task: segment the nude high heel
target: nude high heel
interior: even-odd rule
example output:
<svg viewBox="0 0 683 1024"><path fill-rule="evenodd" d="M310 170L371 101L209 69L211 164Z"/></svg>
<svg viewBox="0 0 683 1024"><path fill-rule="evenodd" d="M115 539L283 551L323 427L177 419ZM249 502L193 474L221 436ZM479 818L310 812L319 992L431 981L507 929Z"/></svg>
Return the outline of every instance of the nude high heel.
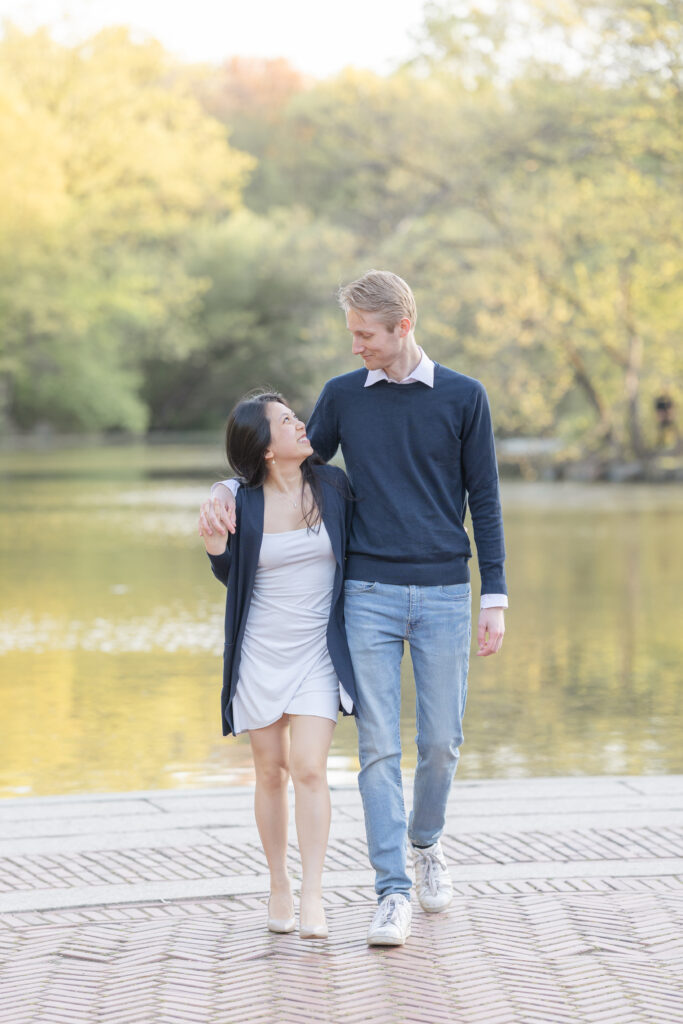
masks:
<svg viewBox="0 0 683 1024"><path fill-rule="evenodd" d="M300 924L299 934L302 939L328 939L328 927L326 922L325 924L313 927L308 927L303 924Z"/></svg>
<svg viewBox="0 0 683 1024"><path fill-rule="evenodd" d="M270 914L270 897L268 903L268 913L267 926L269 931L281 934L294 932L296 925L296 921L294 916L284 919L273 918Z"/></svg>
<svg viewBox="0 0 683 1024"><path fill-rule="evenodd" d="M300 915L299 934L301 939L324 939L328 938L328 928L326 920L321 924L315 925L307 924L301 912L301 905L300 908Z"/></svg>

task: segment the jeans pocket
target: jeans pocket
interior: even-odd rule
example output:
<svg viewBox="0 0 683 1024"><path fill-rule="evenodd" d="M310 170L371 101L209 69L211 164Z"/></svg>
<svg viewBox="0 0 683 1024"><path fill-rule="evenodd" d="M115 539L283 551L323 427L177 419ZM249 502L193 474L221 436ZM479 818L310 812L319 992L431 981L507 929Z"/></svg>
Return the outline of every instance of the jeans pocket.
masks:
<svg viewBox="0 0 683 1024"><path fill-rule="evenodd" d="M353 580L344 580L344 593L346 597L354 594L368 593L375 589L377 582Z"/></svg>
<svg viewBox="0 0 683 1024"><path fill-rule="evenodd" d="M441 585L440 590L444 595L456 600L465 600L469 598L471 593L471 587L470 583L458 583L460 584Z"/></svg>

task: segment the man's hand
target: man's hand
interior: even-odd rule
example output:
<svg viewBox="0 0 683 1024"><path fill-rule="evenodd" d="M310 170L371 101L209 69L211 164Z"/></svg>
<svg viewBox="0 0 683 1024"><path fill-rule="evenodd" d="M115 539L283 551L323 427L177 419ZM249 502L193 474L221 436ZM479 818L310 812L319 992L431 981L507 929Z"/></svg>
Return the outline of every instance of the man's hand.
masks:
<svg viewBox="0 0 683 1024"><path fill-rule="evenodd" d="M199 523L199 531L200 535L204 541L207 552L212 555L220 555L225 552L227 545L227 533L222 529L220 533L211 531L206 524L206 518L203 511ZM217 516L221 516L220 500L216 498L214 514ZM202 508L209 504L207 501Z"/></svg>
<svg viewBox="0 0 683 1024"><path fill-rule="evenodd" d="M235 498L230 489L221 484L214 489L214 496L203 503L201 507L198 527L199 535L205 539L216 535L220 537L225 536L227 532L234 534L236 530Z"/></svg>
<svg viewBox="0 0 683 1024"><path fill-rule="evenodd" d="M484 657L498 652L501 648L505 631L504 614L504 608L489 608L481 610L478 622L478 645L477 656Z"/></svg>

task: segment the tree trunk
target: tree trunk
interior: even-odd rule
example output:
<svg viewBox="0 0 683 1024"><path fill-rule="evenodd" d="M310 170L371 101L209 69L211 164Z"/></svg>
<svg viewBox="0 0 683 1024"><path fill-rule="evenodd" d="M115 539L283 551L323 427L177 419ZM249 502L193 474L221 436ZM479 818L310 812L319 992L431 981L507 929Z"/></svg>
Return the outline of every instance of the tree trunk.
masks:
<svg viewBox="0 0 683 1024"><path fill-rule="evenodd" d="M625 377L624 381L626 400L626 428L631 447L636 457L645 457L647 453L643 438L640 414L640 391L643 356L643 340L636 328L633 315L631 295L631 266L635 259L635 253L631 252L628 258L620 264L620 297L621 315L626 337L626 346L627 352Z"/></svg>

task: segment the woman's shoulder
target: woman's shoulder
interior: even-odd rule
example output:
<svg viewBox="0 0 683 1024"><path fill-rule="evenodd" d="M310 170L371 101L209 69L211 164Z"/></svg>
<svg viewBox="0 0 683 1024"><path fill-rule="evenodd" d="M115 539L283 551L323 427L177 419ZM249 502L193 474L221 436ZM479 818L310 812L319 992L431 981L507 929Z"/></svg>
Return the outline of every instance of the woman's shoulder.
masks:
<svg viewBox="0 0 683 1024"><path fill-rule="evenodd" d="M315 464L313 468L314 473L326 482L337 486L342 485L348 485L348 479L344 471L340 467L328 464Z"/></svg>
<svg viewBox="0 0 683 1024"><path fill-rule="evenodd" d="M350 483L346 474L340 467L327 464L315 466L314 470L328 495L335 498L342 506L353 500L353 492Z"/></svg>
<svg viewBox="0 0 683 1024"><path fill-rule="evenodd" d="M236 505L247 502L252 502L259 499L263 494L263 485L251 486L240 481L240 486L237 490L236 495Z"/></svg>
<svg viewBox="0 0 683 1024"><path fill-rule="evenodd" d="M333 479L346 479L346 474L342 468L331 463L325 463L316 459L316 461L311 461L313 471L324 478Z"/></svg>
<svg viewBox="0 0 683 1024"><path fill-rule="evenodd" d="M238 527L243 517L251 522L256 515L262 514L263 504L263 489L262 485L254 487L242 484L236 492L235 501L235 511Z"/></svg>

